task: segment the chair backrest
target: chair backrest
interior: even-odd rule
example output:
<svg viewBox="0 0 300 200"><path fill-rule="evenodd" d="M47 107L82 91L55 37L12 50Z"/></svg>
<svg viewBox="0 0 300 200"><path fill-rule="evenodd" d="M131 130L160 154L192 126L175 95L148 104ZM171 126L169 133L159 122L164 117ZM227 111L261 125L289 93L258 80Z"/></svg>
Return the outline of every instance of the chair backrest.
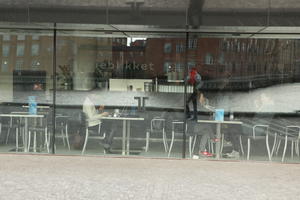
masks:
<svg viewBox="0 0 300 200"><path fill-rule="evenodd" d="M151 131L162 131L165 127L165 119L164 119L160 117L154 117L151 121Z"/></svg>
<svg viewBox="0 0 300 200"><path fill-rule="evenodd" d="M175 134L176 133L184 134L184 123L183 121L173 120L172 123L172 132L173 130ZM188 127L187 123L186 125L186 129Z"/></svg>

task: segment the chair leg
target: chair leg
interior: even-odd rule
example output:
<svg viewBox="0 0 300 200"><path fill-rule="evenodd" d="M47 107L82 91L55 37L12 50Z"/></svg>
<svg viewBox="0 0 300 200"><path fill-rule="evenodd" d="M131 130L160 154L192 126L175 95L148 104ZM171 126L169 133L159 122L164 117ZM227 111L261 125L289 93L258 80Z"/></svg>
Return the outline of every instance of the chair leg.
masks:
<svg viewBox="0 0 300 200"><path fill-rule="evenodd" d="M166 140L166 134L164 129L163 132L163 140L165 151L166 152L168 152L168 144Z"/></svg>
<svg viewBox="0 0 300 200"><path fill-rule="evenodd" d="M174 131L172 131L172 137L169 150L168 153L168 157L170 157L170 154L173 146L174 138L174 134L175 136Z"/></svg>
<svg viewBox="0 0 300 200"><path fill-rule="evenodd" d="M20 128L22 139L23 147L25 143L25 133L24 129L25 131L24 127L20 127Z"/></svg>
<svg viewBox="0 0 300 200"><path fill-rule="evenodd" d="M19 137L18 139L19 133L18 128L16 128L16 153L18 151L19 147L19 139L18 141Z"/></svg>
<svg viewBox="0 0 300 200"><path fill-rule="evenodd" d="M50 145L49 146L48 135L48 131L46 127L45 129L45 142L46 148L48 153L50 153L50 151L49 147Z"/></svg>
<svg viewBox="0 0 300 200"><path fill-rule="evenodd" d="M294 141L291 141L291 159L293 159L294 155Z"/></svg>
<svg viewBox="0 0 300 200"><path fill-rule="evenodd" d="M247 141L248 145L247 158L247 160L249 160L250 154L250 148L251 142L249 137Z"/></svg>
<svg viewBox="0 0 300 200"><path fill-rule="evenodd" d="M242 135L239 136L240 147L242 155L244 156L244 151L242 139Z"/></svg>
<svg viewBox="0 0 300 200"><path fill-rule="evenodd" d="M299 140L297 140L296 143L296 148L295 146L296 150L296 153L299 158Z"/></svg>
<svg viewBox="0 0 300 200"><path fill-rule="evenodd" d="M11 130L11 128L9 126L8 129L6 138L6 142L4 143L8 144L8 140Z"/></svg>
<svg viewBox="0 0 300 200"><path fill-rule="evenodd" d="M266 144L268 156L269 161L271 161L272 160L271 155L271 153L269 145L269 136L267 133L266 138Z"/></svg>
<svg viewBox="0 0 300 200"><path fill-rule="evenodd" d="M198 134L197 136L197 134L193 136L193 141L194 139L192 149L192 154L194 151L197 139Z"/></svg>
<svg viewBox="0 0 300 200"><path fill-rule="evenodd" d="M35 143L37 143L36 139L36 135L37 133L38 132L34 131L33 145L33 152L36 152L36 148L37 144Z"/></svg>
<svg viewBox="0 0 300 200"><path fill-rule="evenodd" d="M148 130L146 133L146 141L145 152L148 152L149 146L150 133Z"/></svg>
<svg viewBox="0 0 300 200"><path fill-rule="evenodd" d="M86 129L86 135L83 148L82 151L82 153L83 155L86 149L87 142L89 134L88 129L87 127Z"/></svg>
<svg viewBox="0 0 300 200"><path fill-rule="evenodd" d="M63 145L66 146L65 138L64 131L65 130L61 129L61 136L63 141Z"/></svg>
<svg viewBox="0 0 300 200"><path fill-rule="evenodd" d="M68 133L68 124L66 124L65 129L65 134L68 148L70 151L70 145ZM100 127L100 126L99 125L99 127ZM100 131L100 128L99 129Z"/></svg>
<svg viewBox="0 0 300 200"><path fill-rule="evenodd" d="M277 134L275 134L274 139L273 145L271 153L271 158L273 156L275 149L277 141Z"/></svg>
<svg viewBox="0 0 300 200"><path fill-rule="evenodd" d="M278 154L281 143L281 138L277 144L276 151L276 157Z"/></svg>
<svg viewBox="0 0 300 200"><path fill-rule="evenodd" d="M189 155L191 159L192 157L192 146L193 140L193 136L189 136ZM171 144L170 147L171 149ZM171 143L172 143L172 142L171 141Z"/></svg>
<svg viewBox="0 0 300 200"><path fill-rule="evenodd" d="M28 143L26 147L23 148L27 148L27 152L29 152L30 148L31 143L30 145L31 141L31 131L28 131Z"/></svg>
<svg viewBox="0 0 300 200"><path fill-rule="evenodd" d="M0 123L0 135L1 137L2 129L2 123Z"/></svg>
<svg viewBox="0 0 300 200"><path fill-rule="evenodd" d="M285 137L285 143L283 152L282 159L281 161L284 162L285 155L287 146L287 134Z"/></svg>
<svg viewBox="0 0 300 200"><path fill-rule="evenodd" d="M211 147L211 139L209 137L207 140L208 148L208 152L213 153L211 150L212 150Z"/></svg>

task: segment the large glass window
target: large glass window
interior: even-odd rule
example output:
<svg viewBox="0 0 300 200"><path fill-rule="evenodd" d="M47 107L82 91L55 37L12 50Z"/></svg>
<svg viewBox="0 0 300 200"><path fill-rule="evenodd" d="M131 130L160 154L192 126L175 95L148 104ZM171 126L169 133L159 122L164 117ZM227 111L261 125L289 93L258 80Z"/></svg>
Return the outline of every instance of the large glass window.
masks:
<svg viewBox="0 0 300 200"><path fill-rule="evenodd" d="M51 32L45 31L40 27L35 28L39 29L38 33L33 30L27 29L26 34L30 37L25 37L25 35L18 35L19 32L25 32L25 30L19 29L0 29L5 32L1 46L2 46L0 78L0 91L1 95L0 100L0 152L33 153L51 153L54 148L53 137L54 137L53 115L52 109L53 105L53 65L52 63L53 59L52 48L53 50L53 38ZM42 55L35 55L41 60L44 65L37 68L38 62L32 61L30 54L30 48L26 53L25 44L30 44L31 35L39 34L43 39L42 45L45 50ZM12 49L16 53L8 54ZM30 67L33 63L34 68ZM7 34L8 31L12 34Z"/></svg>
<svg viewBox="0 0 300 200"><path fill-rule="evenodd" d="M300 105L296 102L300 78L299 62L300 42L289 35L263 35L241 32L232 35L233 26L230 30L230 36L224 33L227 27L222 27L222 33L217 34L218 26L211 32L207 31L198 35L197 30L187 34L185 29L169 32L149 28L146 32L142 32L134 27L130 30L114 29L110 26L94 25L85 30L83 26L60 24L57 26L56 43L53 43L54 32L45 31L41 28L32 30L26 28L26 35L23 39L16 36L22 31L14 28L3 30L1 44L0 96L1 152L12 152L49 153L54 151L58 154L106 155L128 155L151 157L181 157L215 159L264 160L298 162L293 157L299 153L297 145L299 138L299 115ZM32 119L24 120L31 113ZM110 30L102 32L90 30ZM56 110L51 109L55 102ZM16 118L14 114L23 115ZM8 39L3 37L9 33Z"/></svg>
<svg viewBox="0 0 300 200"><path fill-rule="evenodd" d="M57 152L63 154L68 153L106 155L136 155L150 157L167 157L171 142L173 121L180 121L175 127L178 132L172 142L173 147L170 153L171 157L182 157L183 137L183 124L184 120L183 107L184 83L169 82L183 78L184 71L182 62L177 67L171 63L176 63L178 59L183 61L184 57L173 56L164 53L171 52L171 47L180 41L184 40L180 33L174 37L171 33L165 33L167 37L154 37L146 32L135 37L135 33L115 33L111 35L86 34L76 35L64 31L58 33L57 71L58 75L57 86L57 103L64 105L56 111L60 114L69 117L69 140L71 151L68 150L67 140L57 139ZM77 121L80 114L88 120L95 119L93 123L85 125L84 121ZM96 120L94 116L104 116ZM91 131L88 137L86 130ZM72 97L72 102L66 99Z"/></svg>

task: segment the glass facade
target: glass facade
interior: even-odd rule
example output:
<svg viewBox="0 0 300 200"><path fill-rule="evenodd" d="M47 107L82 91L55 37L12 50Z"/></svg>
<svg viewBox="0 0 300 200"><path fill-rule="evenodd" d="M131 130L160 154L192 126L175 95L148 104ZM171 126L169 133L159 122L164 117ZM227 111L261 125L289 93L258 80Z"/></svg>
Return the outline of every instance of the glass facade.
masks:
<svg viewBox="0 0 300 200"><path fill-rule="evenodd" d="M116 1L89 1L89 7L96 7L88 12L78 9L84 2L74 1L66 7L66 1L57 2L37 15L38 6L47 7L50 2L38 2L33 0L23 16L22 8L12 21L21 21L25 19L27 23L0 23L0 60L1 64L0 77L0 152L14 152L94 155L159 157L258 160L297 162L299 153L300 126L298 122L299 106L296 100L298 95L300 46L297 26L290 26L299 22L293 20L293 12L284 20L290 20L289 27L279 27L286 24L279 17L284 12L276 1L205 1L149 1L145 0L120 2ZM12 17L5 12L14 12L11 3L3 3L0 16ZM59 13L48 20L47 13L53 11ZM86 18L76 18L83 15L70 15L74 12L85 14ZM32 20L50 23L30 23ZM64 23L52 24L53 21L73 23ZM202 77L200 82L197 78L197 72ZM300 5L294 4L295 9Z"/></svg>

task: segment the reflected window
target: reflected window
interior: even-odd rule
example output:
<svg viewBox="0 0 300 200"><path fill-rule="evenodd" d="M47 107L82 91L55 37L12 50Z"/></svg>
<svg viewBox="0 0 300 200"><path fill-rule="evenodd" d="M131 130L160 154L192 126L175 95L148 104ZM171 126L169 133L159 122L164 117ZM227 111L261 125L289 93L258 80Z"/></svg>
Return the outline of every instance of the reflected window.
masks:
<svg viewBox="0 0 300 200"><path fill-rule="evenodd" d="M1 72L8 72L8 61L3 61L1 67Z"/></svg>
<svg viewBox="0 0 300 200"><path fill-rule="evenodd" d="M171 43L166 43L164 46L164 53L171 53L172 47Z"/></svg>
<svg viewBox="0 0 300 200"><path fill-rule="evenodd" d="M36 60L33 60L32 63L31 67L33 71L34 70L38 70L40 67L40 62Z"/></svg>
<svg viewBox="0 0 300 200"><path fill-rule="evenodd" d="M188 70L192 69L190 68L196 67L196 65L195 61L189 61L188 64Z"/></svg>
<svg viewBox="0 0 300 200"><path fill-rule="evenodd" d="M31 49L31 55L34 56L38 56L39 54L39 44L32 44Z"/></svg>
<svg viewBox="0 0 300 200"><path fill-rule="evenodd" d="M6 45L8 44L2 46L2 56L4 57L8 57L9 55L10 49L10 45Z"/></svg>
<svg viewBox="0 0 300 200"><path fill-rule="evenodd" d="M226 43L227 47L227 51L230 51L230 41L227 41Z"/></svg>
<svg viewBox="0 0 300 200"><path fill-rule="evenodd" d="M32 40L39 40L39 35L33 35L32 38Z"/></svg>
<svg viewBox="0 0 300 200"><path fill-rule="evenodd" d="M3 41L10 41L10 35L3 35Z"/></svg>
<svg viewBox="0 0 300 200"><path fill-rule="evenodd" d="M16 52L17 56L24 56L24 48L25 48L24 44L18 44L17 47L17 54Z"/></svg>
<svg viewBox="0 0 300 200"><path fill-rule="evenodd" d="M225 64L225 62L224 53L221 53L219 57L219 64L223 64L221 65Z"/></svg>
<svg viewBox="0 0 300 200"><path fill-rule="evenodd" d="M184 45L182 44L177 44L176 47L176 53L180 53L184 52Z"/></svg>
<svg viewBox="0 0 300 200"><path fill-rule="evenodd" d="M182 64L184 63L176 63L175 66L175 71L178 72L183 72L184 65Z"/></svg>
<svg viewBox="0 0 300 200"><path fill-rule="evenodd" d="M241 50L241 43L239 42L237 42L237 52L240 52Z"/></svg>
<svg viewBox="0 0 300 200"><path fill-rule="evenodd" d="M17 35L17 40L25 40L25 35Z"/></svg>
<svg viewBox="0 0 300 200"><path fill-rule="evenodd" d="M24 61L20 59L21 60L18 60L16 61L15 70L22 70L24 62Z"/></svg>
<svg viewBox="0 0 300 200"><path fill-rule="evenodd" d="M214 60L213 62L213 57L211 53L207 53L205 57L205 64L209 65L213 64Z"/></svg>
<svg viewBox="0 0 300 200"><path fill-rule="evenodd" d="M240 49L242 53L243 52L245 51L245 46L244 42L241 42L240 47L241 45Z"/></svg>
<svg viewBox="0 0 300 200"><path fill-rule="evenodd" d="M188 48L191 49L196 49L197 47L197 39L189 39L188 44Z"/></svg>
<svg viewBox="0 0 300 200"><path fill-rule="evenodd" d="M171 71L172 65L171 67L171 62L168 62L168 61L164 63L164 73L166 73L170 71Z"/></svg>
<svg viewBox="0 0 300 200"><path fill-rule="evenodd" d="M232 64L232 72L236 72L236 65L234 61Z"/></svg>

